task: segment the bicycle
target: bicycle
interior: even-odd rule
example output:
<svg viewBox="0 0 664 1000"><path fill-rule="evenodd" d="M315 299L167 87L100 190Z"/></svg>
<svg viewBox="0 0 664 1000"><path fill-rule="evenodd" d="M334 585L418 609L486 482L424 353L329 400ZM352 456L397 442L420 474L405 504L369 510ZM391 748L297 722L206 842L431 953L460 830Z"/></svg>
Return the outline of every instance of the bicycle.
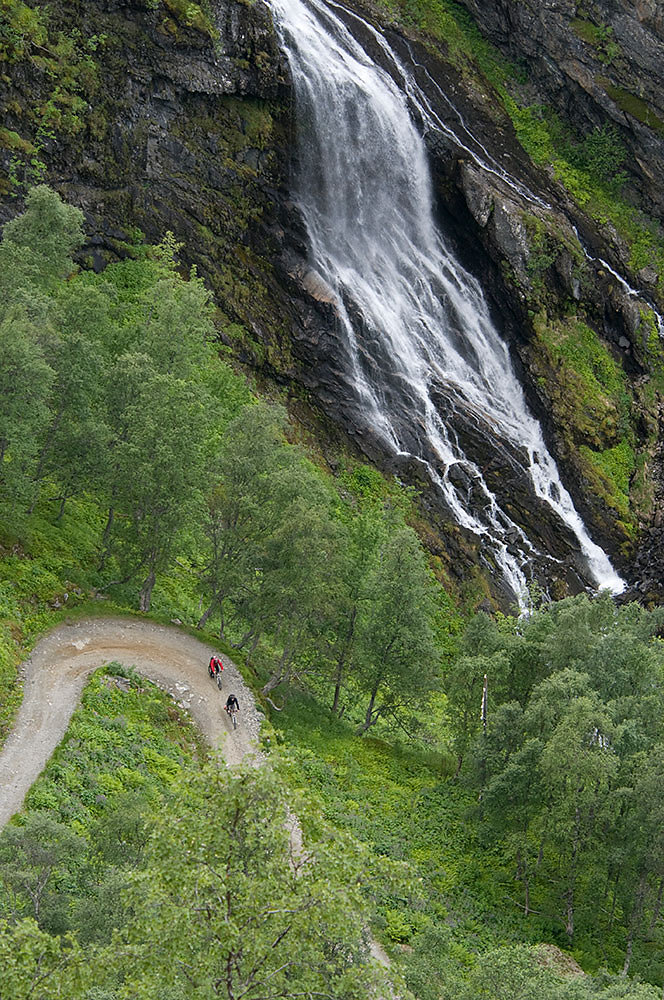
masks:
<svg viewBox="0 0 664 1000"><path fill-rule="evenodd" d="M216 680L217 686L220 692L222 689L222 672L218 671L216 675Z"/></svg>
<svg viewBox="0 0 664 1000"><path fill-rule="evenodd" d="M237 728L237 715L238 709L234 707L229 709L227 706L226 710L228 714L232 719L233 729L236 730Z"/></svg>

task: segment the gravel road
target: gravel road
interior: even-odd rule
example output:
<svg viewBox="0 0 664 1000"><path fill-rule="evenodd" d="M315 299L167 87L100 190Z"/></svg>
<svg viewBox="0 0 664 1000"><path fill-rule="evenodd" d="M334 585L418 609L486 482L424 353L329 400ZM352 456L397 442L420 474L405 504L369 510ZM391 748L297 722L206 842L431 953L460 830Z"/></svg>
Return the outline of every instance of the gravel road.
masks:
<svg viewBox="0 0 664 1000"><path fill-rule="evenodd" d="M189 711L204 736L212 746L220 748L227 763L236 765L248 754L258 755L257 744L262 716L234 664L224 655L223 687L221 694L208 675L207 664L215 648L176 629L130 618L105 618L74 621L60 625L37 644L24 666L24 698L13 729L0 755L0 828L19 810L30 787L43 769L65 732L89 674L102 665L116 661L137 671L160 686ZM240 705L239 727L234 731L223 706L230 691L236 694Z"/></svg>

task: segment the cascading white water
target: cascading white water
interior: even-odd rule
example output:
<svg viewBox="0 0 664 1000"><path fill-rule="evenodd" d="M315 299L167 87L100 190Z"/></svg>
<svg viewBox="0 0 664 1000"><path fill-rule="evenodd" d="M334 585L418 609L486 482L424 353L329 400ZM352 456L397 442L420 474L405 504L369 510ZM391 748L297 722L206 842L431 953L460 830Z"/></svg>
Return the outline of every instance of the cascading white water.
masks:
<svg viewBox="0 0 664 1000"><path fill-rule="evenodd" d="M502 506L462 440L489 438L520 464L531 489L567 526L585 559L591 582L618 593L624 586L603 551L591 541L544 443L540 426L528 410L507 349L493 325L480 286L448 252L435 225L431 184L424 144L411 119L404 94L385 71L378 67L323 0L270 0L288 57L295 86L299 132L296 195L310 237L312 265L332 290L347 351L348 377L366 425L393 453L422 460L460 525L483 537L513 594L521 601L526 590L526 567L534 555L543 555Z"/></svg>

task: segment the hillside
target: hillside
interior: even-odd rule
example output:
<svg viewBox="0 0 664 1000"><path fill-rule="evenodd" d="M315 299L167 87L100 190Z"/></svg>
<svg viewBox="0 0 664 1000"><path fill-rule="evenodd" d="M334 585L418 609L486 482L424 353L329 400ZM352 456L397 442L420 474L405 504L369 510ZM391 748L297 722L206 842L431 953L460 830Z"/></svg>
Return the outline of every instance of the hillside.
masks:
<svg viewBox="0 0 664 1000"><path fill-rule="evenodd" d="M5 219L19 208L26 185L42 177L84 211L90 240L80 257L90 267L129 253L139 231L156 243L168 229L183 243L183 260L195 264L216 295L218 335L242 365L288 390L291 410L319 441L331 466L345 446L425 490L422 508L430 544L454 585L486 561L475 537L455 524L446 501L427 485L418 461L396 460L365 426L340 361L344 352L329 294L308 261L302 219L291 198L294 113L290 75L265 7L215 4L205 16L158 4L86 4L84 25L78 8L54 4L31 20L29 5L9 4L5 86L10 88L4 131ZM528 403L539 418L578 510L628 582L658 600L659 383L661 358L656 312L661 253L656 217L641 214L657 208L634 179L626 133L609 114L603 121L562 116L552 87L517 39L531 37L526 24L510 33L513 64L488 47L457 6L388 12L395 52L407 42L432 113L452 128L458 112L502 174L479 167L455 137L428 123L426 137L434 172L439 220L461 256L481 276L491 309L517 357ZM512 481L487 480L490 490L505 488L521 525L568 567L552 579L551 568L534 568L534 576L557 596L579 588L556 523L544 528L547 514L533 497L522 497L518 464ZM484 470L492 465L480 442L471 443ZM633 122L636 141L657 128ZM587 58L605 58L589 43L583 43ZM452 116L444 94L453 94L457 109ZM505 601L488 576L494 599ZM650 155L645 144L638 162Z"/></svg>
<svg viewBox="0 0 664 1000"><path fill-rule="evenodd" d="M664 388L664 244L661 231L661 18L655 6L606 0L592 5L379 0L346 6L302 0L91 0L87 3L5 1L0 12L0 604L0 816L17 813L0 835L0 995L16 1000L274 1000L292 997L393 1000L656 1000L664 984L663 859L664 695L660 418ZM248 716L225 766L214 750L224 714L202 660L219 650ZM43 716L49 736L23 758ZM264 767L239 763L258 740ZM371 960L381 946L389 957L389 972Z"/></svg>

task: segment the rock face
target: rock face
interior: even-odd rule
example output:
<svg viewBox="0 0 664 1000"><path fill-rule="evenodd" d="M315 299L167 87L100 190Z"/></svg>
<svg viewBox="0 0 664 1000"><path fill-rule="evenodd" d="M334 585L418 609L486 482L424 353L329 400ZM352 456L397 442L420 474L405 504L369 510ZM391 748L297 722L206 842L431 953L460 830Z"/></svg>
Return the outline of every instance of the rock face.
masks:
<svg viewBox="0 0 664 1000"><path fill-rule="evenodd" d="M664 170L664 9L658 0L592 0L582 5L573 0L518 0L462 0L485 34L512 59L526 66L530 83L534 85L533 103L540 101L553 105L584 134L609 123L617 127L631 154L625 166L632 183L640 189L644 206L650 214L664 218L664 192L661 181Z"/></svg>
<svg viewBox="0 0 664 1000"><path fill-rule="evenodd" d="M77 112L64 118L54 96L53 74L66 74L54 59L51 73L44 73L36 46L10 61L0 85L0 105L5 109L0 136L0 163L6 175L34 180L3 135L15 135L32 142L46 181L85 213L91 238L84 262L98 268L125 252L139 229L149 241L158 242L169 229L187 246L187 257L209 281L227 314L252 326L266 309L266 233L272 210L272 190L281 182L288 156L281 129L285 83L283 65L267 8L230 0L213 0L214 25L196 27L174 19L172 7L135 0L92 0L82 3L49 3L49 39L94 38L94 48L69 57L84 68L66 96ZM20 199L9 197L0 205L0 222L20 209ZM45 128L46 113L31 120L29 109L48 109L50 103L60 114Z"/></svg>
<svg viewBox="0 0 664 1000"><path fill-rule="evenodd" d="M463 262L478 275L495 309L496 320L512 345L514 362L570 492L594 539L603 545L627 580L640 583L639 595L661 601L662 556L654 541L662 533L650 527L662 492L660 385L661 350L651 292L653 283L643 280L640 294L629 289L615 273L621 269L620 247L591 221L550 177L529 165L508 122L485 104L486 97L414 40L391 33L389 42L412 69L432 108L446 128L427 127L425 138L430 151L440 220ZM343 397L333 300L313 279L303 280L307 264L290 250L288 268L292 301L298 314L292 348L298 374L330 415L342 424L364 453L385 466L386 462L372 437L353 417L352 401ZM509 484L518 521L543 540L555 528L532 503L526 510L518 481ZM445 513L437 509L421 468L387 468L421 487L428 519L444 533ZM486 558L473 542L458 532L454 547L446 544L461 568ZM579 585L571 570L561 575L553 591L558 597ZM465 120L480 143L473 144L466 131L456 140L449 133ZM466 443L480 456L482 439L469 425ZM495 466L496 475L509 477L510 462L508 457ZM587 356L578 358L573 340L586 342ZM491 454L479 463L492 475ZM565 543L559 532L560 553L566 558Z"/></svg>

